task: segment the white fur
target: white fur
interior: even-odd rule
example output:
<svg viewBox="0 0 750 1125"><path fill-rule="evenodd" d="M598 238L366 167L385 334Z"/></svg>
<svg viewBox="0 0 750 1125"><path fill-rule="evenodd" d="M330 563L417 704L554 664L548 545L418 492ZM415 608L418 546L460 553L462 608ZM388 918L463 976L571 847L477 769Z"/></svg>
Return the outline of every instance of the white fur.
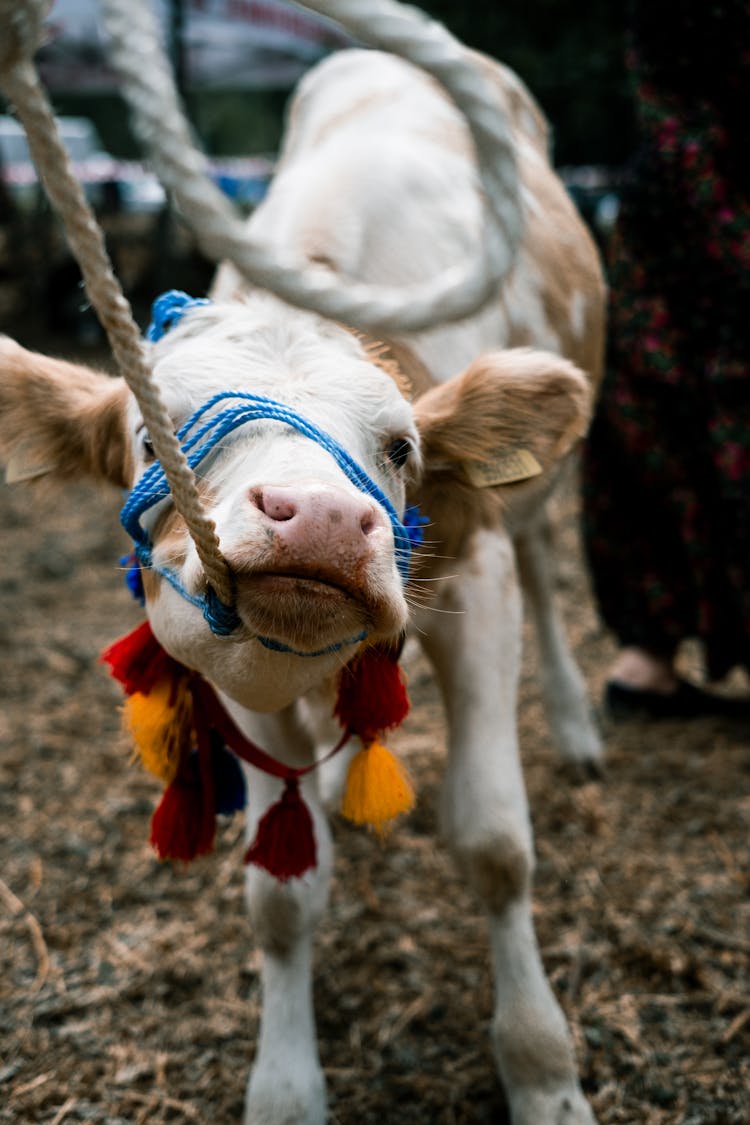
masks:
<svg viewBox="0 0 750 1125"><path fill-rule="evenodd" d="M367 360L360 344L349 332L263 296L246 303L195 309L155 349L155 373L177 427L186 421L194 409L220 390L247 390L282 401L331 435L360 464L399 510L403 510L406 473L389 468L382 452L393 439L406 436L413 446L412 468L417 471L419 441L410 408L390 377ZM245 425L222 442L221 451L203 468L211 488L211 513L226 557L249 557L260 571L270 559L266 526L247 501L253 487L265 484L337 489L359 500L361 494L324 448L278 422L266 419ZM155 634L176 657L200 671L249 708L271 711L287 705L340 667L357 650L353 646L318 659L269 652L243 630L228 643L208 632L199 610L188 603L166 582L148 610ZM407 609L394 557L391 526L382 509L375 506L379 527L370 537L374 550L366 575L367 588L380 605L380 619L371 630L371 636L398 634L407 623ZM155 563L172 566L191 595L200 592L203 575L193 542L184 535L176 556L173 544L155 546ZM329 616L321 618L315 650L344 641L359 631ZM332 542L327 549L329 560L346 569L346 543L337 556ZM133 430L139 430L139 418L132 418ZM294 643L294 636L276 638Z"/></svg>
<svg viewBox="0 0 750 1125"><path fill-rule="evenodd" d="M487 907L496 990L493 1044L515 1125L588 1125L593 1119L578 1086L566 1022L546 980L533 933L530 900L533 859L531 831L518 753L515 710L520 654L520 591L511 537L500 527L480 533L438 587L435 608L452 612L418 614L419 635L437 671L446 704L450 753L441 807L442 831L462 870ZM277 178L250 224L256 236L283 249L290 246L342 274L371 282L406 285L432 275L478 249L482 235L476 173L464 127L454 108L408 65L374 52L344 52L305 78L294 105ZM214 390L245 386L287 402L333 434L383 487L400 511L405 477L383 468L382 450L389 438L402 433L418 444L408 406L389 377L372 366L351 334L245 290L234 270L224 266L217 276L212 296L246 303L193 312L156 350L157 374L178 422ZM325 902L331 863L329 835L314 786L307 786L322 850L318 870L283 886L250 869L247 900L264 955L264 1012L257 1057L248 1087L246 1125L324 1125L324 1084L315 1044L310 982L311 934ZM204 671L225 693L238 723L281 759L315 750L300 737L298 698L331 675L350 652L309 660L265 652L254 641L226 642L210 637L198 615L166 591L149 610L157 633L174 653ZM244 496L255 482L311 482L353 490L331 458L306 440L265 421L242 431L210 471L214 515L222 544L230 552L262 550L262 528L252 526ZM438 383L458 373L484 349L521 342L560 351L561 339L542 298L545 261L534 256L530 241L523 244L500 302L462 323L441 326L405 341ZM595 761L601 753L581 681L552 608L550 574L533 512L525 529L527 587L539 628L543 688L552 726L567 757ZM518 140L526 218L550 239L579 237L575 218L567 231L556 231L532 185L538 181L564 195L549 171L541 122L520 83L508 72L500 72L521 102ZM370 569L394 623L405 607L387 534ZM248 838L279 785L257 774L252 778ZM200 567L188 543L180 569L189 589L200 585ZM580 336L586 322L584 296L570 301L571 328ZM317 734L324 746L330 735L330 719Z"/></svg>

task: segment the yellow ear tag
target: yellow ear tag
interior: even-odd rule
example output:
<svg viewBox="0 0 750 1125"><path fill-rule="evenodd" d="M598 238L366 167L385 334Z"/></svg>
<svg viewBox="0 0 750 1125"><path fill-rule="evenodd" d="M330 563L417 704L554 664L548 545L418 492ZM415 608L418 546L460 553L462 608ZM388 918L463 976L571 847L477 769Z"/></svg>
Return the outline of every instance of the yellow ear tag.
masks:
<svg viewBox="0 0 750 1125"><path fill-rule="evenodd" d="M543 469L531 451L523 448L508 448L490 461L464 461L464 470L471 484L477 488L485 488L522 481L541 474Z"/></svg>

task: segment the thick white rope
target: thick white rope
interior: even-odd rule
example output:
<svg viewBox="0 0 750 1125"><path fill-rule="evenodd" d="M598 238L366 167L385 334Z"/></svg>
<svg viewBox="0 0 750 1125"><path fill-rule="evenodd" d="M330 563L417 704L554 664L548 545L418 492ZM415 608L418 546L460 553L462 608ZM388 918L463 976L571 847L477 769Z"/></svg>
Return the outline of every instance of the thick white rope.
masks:
<svg viewBox="0 0 750 1125"><path fill-rule="evenodd" d="M147 0L102 0L114 55L142 139L151 152L158 173L191 224L202 248L215 260L231 259L253 284L270 289L289 302L376 332L414 331L472 314L493 296L512 263L520 233L520 213L515 162L503 112L488 84L468 61L463 49L442 27L419 12L388 0L307 0L306 6L338 20L360 39L411 60L438 79L465 114L477 148L483 184L489 201L483 258L415 289L387 292L348 280L342 289L321 272L295 260L281 261L248 238L244 225L208 177L205 157L196 149L178 101L171 69L159 44L155 21ZM226 605L233 601L232 581L212 522L204 513L194 476L174 435L166 409L152 378L140 334L111 267L102 235L61 142L54 117L32 61L48 6L47 0L0 0L0 83L26 130L32 155L51 202L61 216L72 251L79 262L90 299L106 331L119 368L138 401L177 508L185 520L210 585Z"/></svg>
<svg viewBox="0 0 750 1125"><path fill-rule="evenodd" d="M312 309L324 315L380 334L414 331L468 316L488 302L511 267L520 235L521 220L515 158L504 111L491 87L460 44L443 27L419 11L389 0L305 0L304 6L335 19L363 41L409 59L439 80L465 115L475 142L487 204L482 256L414 288L387 291L348 279L334 281L328 272L250 240L246 227L208 175L206 159L195 147L175 89L172 70L161 47L150 0L101 0L113 61L134 116L135 129L148 150L156 172L189 223L202 250L215 261L231 260L252 284L271 291L292 304Z"/></svg>
<svg viewBox="0 0 750 1125"><path fill-rule="evenodd" d="M30 151L50 200L62 219L69 244L81 268L88 296L106 332L119 368L139 404L157 456L164 469L176 508L185 520L208 581L225 605L233 604L233 586L229 570L220 550L214 523L205 515L194 475L183 454L148 363L139 329L113 272L100 229L76 177L58 131L54 115L31 59L35 50L47 4L38 0L0 0L0 87L11 102L27 134Z"/></svg>

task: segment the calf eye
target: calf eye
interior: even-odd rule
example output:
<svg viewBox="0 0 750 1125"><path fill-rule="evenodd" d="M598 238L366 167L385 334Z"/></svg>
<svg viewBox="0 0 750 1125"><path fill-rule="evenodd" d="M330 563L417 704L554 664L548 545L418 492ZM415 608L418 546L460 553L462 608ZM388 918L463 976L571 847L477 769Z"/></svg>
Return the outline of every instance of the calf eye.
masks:
<svg viewBox="0 0 750 1125"><path fill-rule="evenodd" d="M155 453L153 445L147 432L143 430L140 435L141 446L144 458L147 462L155 460Z"/></svg>
<svg viewBox="0 0 750 1125"><path fill-rule="evenodd" d="M406 438L398 438L390 445L386 451L386 455L395 468L401 469L406 463L412 451L412 443Z"/></svg>

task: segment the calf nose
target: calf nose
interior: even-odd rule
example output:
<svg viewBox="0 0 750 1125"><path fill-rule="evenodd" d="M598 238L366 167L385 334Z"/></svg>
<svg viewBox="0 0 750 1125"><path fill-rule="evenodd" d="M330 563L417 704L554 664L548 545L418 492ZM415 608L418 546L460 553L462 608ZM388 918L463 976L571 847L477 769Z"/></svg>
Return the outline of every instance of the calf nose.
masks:
<svg viewBox="0 0 750 1125"><path fill-rule="evenodd" d="M378 507L364 495L356 495L334 486L310 485L263 485L250 490L250 501L264 516L277 536L288 546L301 549L328 544L335 548L349 547L358 556L369 549L368 539L377 528L385 525Z"/></svg>

